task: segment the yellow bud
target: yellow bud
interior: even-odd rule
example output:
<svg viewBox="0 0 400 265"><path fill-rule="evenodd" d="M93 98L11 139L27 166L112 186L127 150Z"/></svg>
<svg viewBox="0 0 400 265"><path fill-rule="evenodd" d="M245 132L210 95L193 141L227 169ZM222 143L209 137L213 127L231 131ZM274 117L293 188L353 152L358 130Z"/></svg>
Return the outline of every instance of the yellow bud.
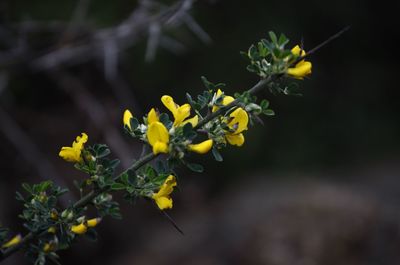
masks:
<svg viewBox="0 0 400 265"><path fill-rule="evenodd" d="M54 210L53 209L50 215L50 218L54 220L57 220L58 218L58 213Z"/></svg>
<svg viewBox="0 0 400 265"><path fill-rule="evenodd" d="M55 234L56 232L56 228L54 227L49 227L47 231L49 233Z"/></svg>
<svg viewBox="0 0 400 265"><path fill-rule="evenodd" d="M123 124L129 128L130 130L132 129L131 126L130 121L132 117L133 119L133 116L131 112L127 109L124 111L123 118Z"/></svg>
<svg viewBox="0 0 400 265"><path fill-rule="evenodd" d="M213 144L213 140L209 139L209 140L204 141L198 144L192 144L188 145L188 149L193 152L199 153L200 154L204 154L206 153L212 148Z"/></svg>
<svg viewBox="0 0 400 265"><path fill-rule="evenodd" d="M82 224L76 225L71 226L71 232L72 232L79 235L84 234L87 232L87 226L85 224L81 223Z"/></svg>
<svg viewBox="0 0 400 265"><path fill-rule="evenodd" d="M54 247L53 246L52 244L48 243L46 243L43 247L43 251L46 253L48 253L52 251Z"/></svg>
<svg viewBox="0 0 400 265"><path fill-rule="evenodd" d="M87 221L87 226L90 227L94 227L96 226L100 223L102 219L100 218L94 218Z"/></svg>
<svg viewBox="0 0 400 265"><path fill-rule="evenodd" d="M2 248L7 248L17 245L21 242L22 238L20 234L17 235L7 242L2 245Z"/></svg>

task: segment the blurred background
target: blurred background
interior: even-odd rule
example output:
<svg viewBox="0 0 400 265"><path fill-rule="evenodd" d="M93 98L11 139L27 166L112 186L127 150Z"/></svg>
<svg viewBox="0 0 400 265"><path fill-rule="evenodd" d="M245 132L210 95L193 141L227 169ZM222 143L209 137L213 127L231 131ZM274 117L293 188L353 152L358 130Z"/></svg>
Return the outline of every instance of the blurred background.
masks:
<svg viewBox="0 0 400 265"><path fill-rule="evenodd" d="M58 156L60 147L70 144L75 136L87 131L91 143L104 142L110 146L114 156L122 159L121 169L140 153L141 145L124 135L121 124L122 111L129 107L136 116L141 116L152 106L162 107L159 98L167 93L183 103L185 92L195 94L203 90L200 76L205 75L210 81L227 83L227 95L247 89L257 82L257 77L245 70L246 63L239 54L272 30L286 34L294 45L304 40L305 50L310 49L347 25L352 26L348 32L313 56L313 75L300 84L304 97L290 97L267 95L277 116L265 119L265 125L252 128L246 134L246 143L242 148L230 147L223 151L224 163L215 162L210 156L197 158L206 166L205 174L195 174L181 169L180 190L173 194L175 208L169 212L186 234L181 236L148 202L140 201L134 206L121 202L123 221L105 219L98 229L100 236L98 244L83 239L71 249L60 253L62 264L272 264L280 265L349 264L400 264L400 140L398 70L396 39L399 33L396 18L399 4L370 1L243 1L221 0L182 1L66 0L50 1L0 0L0 218L2 225L21 232L21 222L17 217L22 208L13 199L22 182L35 183L49 179L74 191L66 197L64 203L77 198L71 180L85 177ZM7 260L3 264L29 264L20 253Z"/></svg>

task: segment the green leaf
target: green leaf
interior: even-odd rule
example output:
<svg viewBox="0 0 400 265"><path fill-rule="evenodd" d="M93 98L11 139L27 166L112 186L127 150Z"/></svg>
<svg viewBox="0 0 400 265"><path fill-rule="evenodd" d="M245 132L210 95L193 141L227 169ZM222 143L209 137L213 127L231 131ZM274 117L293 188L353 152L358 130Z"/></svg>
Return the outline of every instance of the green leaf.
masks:
<svg viewBox="0 0 400 265"><path fill-rule="evenodd" d="M256 49L255 45L251 45L248 51L248 55L251 60L256 61L259 59L259 55L257 51L257 47Z"/></svg>
<svg viewBox="0 0 400 265"><path fill-rule="evenodd" d="M289 42L289 38L288 40L287 38L284 34L280 34L280 36L278 42L278 43L281 48L285 48L283 47Z"/></svg>
<svg viewBox="0 0 400 265"><path fill-rule="evenodd" d="M122 174L120 178L121 180L124 184L128 184L128 177L129 177L127 173L126 172Z"/></svg>
<svg viewBox="0 0 400 265"><path fill-rule="evenodd" d="M33 194L33 191L30 185L26 183L22 183L23 190L24 188L29 194Z"/></svg>
<svg viewBox="0 0 400 265"><path fill-rule="evenodd" d="M112 190L124 190L126 187L124 184L115 182L115 183L112 184L111 187Z"/></svg>
<svg viewBox="0 0 400 265"><path fill-rule="evenodd" d="M214 90L214 86L213 83L209 82L205 76L201 76L201 79L205 87L209 90Z"/></svg>
<svg viewBox="0 0 400 265"><path fill-rule="evenodd" d="M276 34L272 31L269 31L269 35L272 42L276 44L278 43Z"/></svg>
<svg viewBox="0 0 400 265"><path fill-rule="evenodd" d="M160 122L164 124L167 128L171 126L172 124L172 123L170 119L168 114L166 113L161 113L159 117Z"/></svg>
<svg viewBox="0 0 400 265"><path fill-rule="evenodd" d="M112 168L113 169L114 169L120 164L120 160L119 159L115 159L110 161L108 166Z"/></svg>
<svg viewBox="0 0 400 265"><path fill-rule="evenodd" d="M53 185L52 181L43 181L45 182L41 182L39 185L39 192L43 192L45 191Z"/></svg>
<svg viewBox="0 0 400 265"><path fill-rule="evenodd" d="M274 116L275 114L275 112L271 109L266 109L262 112L266 115L269 116Z"/></svg>
<svg viewBox="0 0 400 265"><path fill-rule="evenodd" d="M185 164L190 170L194 172L201 173L204 171L204 167L202 165L194 163L185 163Z"/></svg>
<svg viewBox="0 0 400 265"><path fill-rule="evenodd" d="M132 130L136 130L137 129L139 125L139 120L138 122L137 118L134 118L134 117L130 119L130 123L131 127Z"/></svg>
<svg viewBox="0 0 400 265"><path fill-rule="evenodd" d="M268 108L270 103L269 102L268 100L264 99L260 102L261 109L262 108L263 109L267 109Z"/></svg>
<svg viewBox="0 0 400 265"><path fill-rule="evenodd" d="M23 196L20 192L17 191L16 194L16 200L23 202L25 201L24 197Z"/></svg>
<svg viewBox="0 0 400 265"><path fill-rule="evenodd" d="M221 162L223 161L223 158L219 152L217 148L213 147L212 149L212 153L216 161Z"/></svg>

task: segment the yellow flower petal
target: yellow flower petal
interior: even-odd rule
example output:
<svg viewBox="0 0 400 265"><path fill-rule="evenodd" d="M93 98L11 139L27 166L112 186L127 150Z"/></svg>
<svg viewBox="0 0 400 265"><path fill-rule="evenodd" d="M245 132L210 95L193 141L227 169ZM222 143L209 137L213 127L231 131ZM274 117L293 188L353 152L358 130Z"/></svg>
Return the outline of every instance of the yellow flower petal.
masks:
<svg viewBox="0 0 400 265"><path fill-rule="evenodd" d="M181 106L180 106L174 102L173 98L167 95L163 95L165 96L162 96L161 100L165 107L173 114L174 120L174 125L175 127L181 125L184 120L188 117L190 116L190 112L191 108L189 104L185 104Z"/></svg>
<svg viewBox="0 0 400 265"><path fill-rule="evenodd" d="M231 96L224 95L224 96L221 103L222 103L223 106L225 106L229 104L235 100L236 99ZM222 95L224 93L219 89L218 89L216 94L218 97ZM217 111L220 108L217 106L213 106L212 111L213 112Z"/></svg>
<svg viewBox="0 0 400 265"><path fill-rule="evenodd" d="M47 231L49 233L55 234L56 232L56 228L54 227L49 227Z"/></svg>
<svg viewBox="0 0 400 265"><path fill-rule="evenodd" d="M94 219L87 220L87 227L94 227L98 225L101 221L103 219L99 218L92 218Z"/></svg>
<svg viewBox="0 0 400 265"><path fill-rule="evenodd" d="M301 52L301 56L305 56L306 54L306 52L305 51L301 49L299 45L295 45L297 46L293 47L291 51L293 55L298 56L300 56L300 50Z"/></svg>
<svg viewBox="0 0 400 265"><path fill-rule="evenodd" d="M47 253L50 252L51 246L49 243L46 243L43 248L43 251Z"/></svg>
<svg viewBox="0 0 400 265"><path fill-rule="evenodd" d="M191 108L189 104L185 104L177 108L176 112L174 113L173 114L175 120L174 121L174 126L176 127L182 124L183 121L190 116L190 112Z"/></svg>
<svg viewBox="0 0 400 265"><path fill-rule="evenodd" d="M61 151L59 152L59 156L61 157L68 162L78 162L81 160L80 156L80 152L78 152L74 149L71 147L62 147Z"/></svg>
<svg viewBox="0 0 400 265"><path fill-rule="evenodd" d="M162 96L161 100L165 107L172 113L176 112L177 108L179 107L174 101L172 97L167 95L163 95L165 96Z"/></svg>
<svg viewBox="0 0 400 265"><path fill-rule="evenodd" d="M191 118L184 121L184 123L183 121L181 125L183 126L188 123L191 123L192 125L192 127L196 127L198 123L199 119L198 115L195 115L195 116Z"/></svg>
<svg viewBox="0 0 400 265"><path fill-rule="evenodd" d="M199 153L200 154L204 154L206 153L212 148L213 144L213 140L209 139L209 140L204 141L198 144L192 144L188 145L188 149L193 152Z"/></svg>
<svg viewBox="0 0 400 265"><path fill-rule="evenodd" d="M247 129L248 122L249 120L247 112L241 108L238 108L234 110L230 115L231 118L228 124L229 127L235 130L234 134L237 134L242 132Z"/></svg>
<svg viewBox="0 0 400 265"><path fill-rule="evenodd" d="M75 233L76 234L83 234L87 232L87 226L85 224L81 223L82 224L76 225L71 226L71 232Z"/></svg>
<svg viewBox="0 0 400 265"><path fill-rule="evenodd" d="M155 154L164 153L168 153L169 149L168 145L166 143L162 142L156 142L153 146L153 153Z"/></svg>
<svg viewBox="0 0 400 265"><path fill-rule="evenodd" d="M148 114L147 121L148 124L150 124L154 122L158 122L159 120L158 114L157 113L153 107Z"/></svg>
<svg viewBox="0 0 400 265"><path fill-rule="evenodd" d="M53 241L48 242L50 243L45 243L45 245L43 247L43 251L46 253L53 252L56 248L57 247L57 243Z"/></svg>
<svg viewBox="0 0 400 265"><path fill-rule="evenodd" d="M153 122L148 126L147 133L147 138L149 143L153 148L153 152L154 154L163 153L168 153L169 135L167 128L160 122Z"/></svg>
<svg viewBox="0 0 400 265"><path fill-rule="evenodd" d="M287 72L288 74L289 75L295 78L302 79L307 75L311 74L312 64L311 62L306 61L302 61L298 63L297 63L295 67L293 68L288 68Z"/></svg>
<svg viewBox="0 0 400 265"><path fill-rule="evenodd" d="M17 245L21 242L22 238L20 234L19 234L15 236L10 240L2 245L2 248L9 248L13 246Z"/></svg>
<svg viewBox="0 0 400 265"><path fill-rule="evenodd" d="M173 206L173 202L172 198L164 197L160 197L156 198L153 198L155 201L160 210L169 209L171 209Z"/></svg>
<svg viewBox="0 0 400 265"><path fill-rule="evenodd" d="M63 158L65 160L69 162L79 162L82 160L81 156L81 152L84 148L84 144L88 141L88 137L86 133L82 133L81 136L77 136L75 141L72 143L72 147L62 147L61 151L59 152L59 156Z"/></svg>
<svg viewBox="0 0 400 265"><path fill-rule="evenodd" d="M238 133L240 134L226 134L225 137L229 144L238 146L242 146L243 145L245 141L244 137L242 133Z"/></svg>
<svg viewBox="0 0 400 265"><path fill-rule="evenodd" d="M131 126L130 121L132 117L133 119L133 116L131 112L127 109L124 111L123 118L123 124L129 128L130 130L132 129Z"/></svg>
<svg viewBox="0 0 400 265"><path fill-rule="evenodd" d="M311 74L312 64L313 63L303 60L301 60L301 61L297 63L295 67L288 68L287 73L289 75L293 77L298 79L302 79L307 75ZM302 50L297 44L291 51L293 55L298 56L306 56L306 51Z"/></svg>
<svg viewBox="0 0 400 265"><path fill-rule="evenodd" d="M173 188L177 185L176 180L176 179L173 175L169 175L163 184L158 192L153 194L152 198L156 203L159 208L159 209L163 210L165 209L169 209L173 207L173 203L172 199L169 195L173 192Z"/></svg>

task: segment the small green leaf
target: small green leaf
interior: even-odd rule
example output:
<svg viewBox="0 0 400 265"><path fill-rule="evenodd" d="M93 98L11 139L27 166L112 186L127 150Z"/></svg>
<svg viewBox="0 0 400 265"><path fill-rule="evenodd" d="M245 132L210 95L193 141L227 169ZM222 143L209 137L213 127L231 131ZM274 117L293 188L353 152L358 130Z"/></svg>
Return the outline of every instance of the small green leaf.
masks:
<svg viewBox="0 0 400 265"><path fill-rule="evenodd" d="M267 109L268 108L270 103L269 102L268 100L264 99L260 102L261 109L262 108L263 109Z"/></svg>
<svg viewBox="0 0 400 265"><path fill-rule="evenodd" d="M276 34L272 31L269 31L269 35L272 42L276 44L278 43Z"/></svg>
<svg viewBox="0 0 400 265"><path fill-rule="evenodd" d="M135 118L131 118L130 121L131 129L133 130L137 129L139 125L139 121Z"/></svg>
<svg viewBox="0 0 400 265"><path fill-rule="evenodd" d="M208 81L206 77L202 76L201 75L201 79L205 87L209 90L214 90L214 85L210 82Z"/></svg>
<svg viewBox="0 0 400 265"><path fill-rule="evenodd" d="M115 183L112 184L111 187L112 190L124 190L126 187L124 184L115 182Z"/></svg>
<svg viewBox="0 0 400 265"><path fill-rule="evenodd" d="M223 158L217 149L218 148L213 147L212 149L212 153L216 161L221 162L223 161Z"/></svg>
<svg viewBox="0 0 400 265"><path fill-rule="evenodd" d="M266 109L262 112L266 115L269 116L274 116L275 114L275 112L271 109Z"/></svg>
<svg viewBox="0 0 400 265"><path fill-rule="evenodd" d="M194 163L185 163L185 164L190 170L194 172L201 173L204 171L204 167L202 165Z"/></svg>
<svg viewBox="0 0 400 265"><path fill-rule="evenodd" d="M33 191L30 185L26 183L22 183L23 190L24 188L28 193L33 194Z"/></svg>

